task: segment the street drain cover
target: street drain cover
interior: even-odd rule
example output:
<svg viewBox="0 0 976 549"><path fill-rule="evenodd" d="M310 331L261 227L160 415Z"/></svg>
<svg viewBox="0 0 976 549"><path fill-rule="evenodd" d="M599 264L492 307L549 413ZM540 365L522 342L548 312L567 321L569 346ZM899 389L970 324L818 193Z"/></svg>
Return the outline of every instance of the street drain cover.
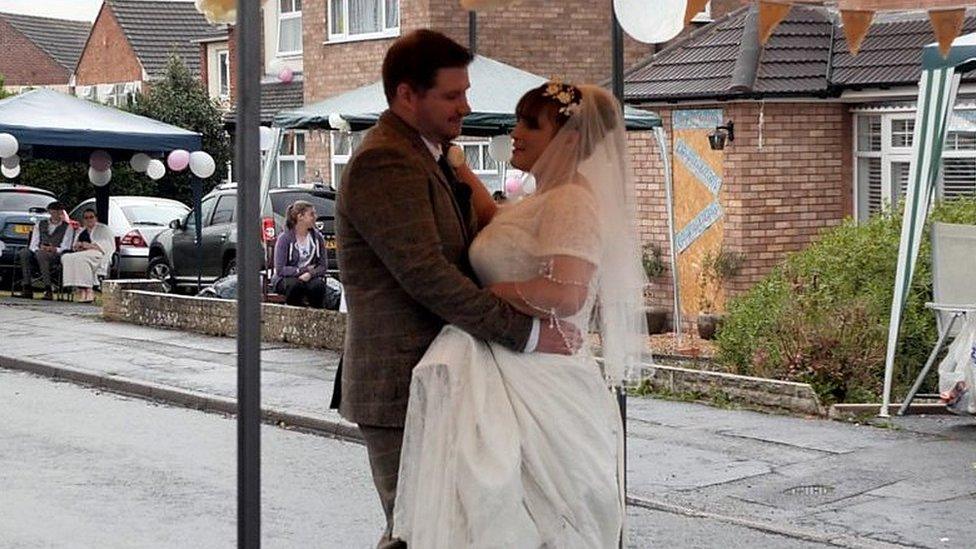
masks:
<svg viewBox="0 0 976 549"><path fill-rule="evenodd" d="M801 486L790 487L782 492L786 495L793 496L821 496L831 494L834 490L834 486L824 485L805 485Z"/></svg>

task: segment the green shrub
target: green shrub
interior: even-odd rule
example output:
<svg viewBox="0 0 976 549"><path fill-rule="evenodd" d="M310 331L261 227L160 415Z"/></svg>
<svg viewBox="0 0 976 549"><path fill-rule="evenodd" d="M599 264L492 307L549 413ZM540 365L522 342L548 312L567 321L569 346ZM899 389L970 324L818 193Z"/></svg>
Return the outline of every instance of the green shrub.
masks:
<svg viewBox="0 0 976 549"><path fill-rule="evenodd" d="M883 376L884 358L900 234L901 212L894 215L876 215L860 225L850 220L824 232L816 243L791 256L748 292L729 301L727 318L718 336L718 358L732 371L740 374L809 382L825 401L867 401L879 398ZM928 356L936 336L934 316L923 305L931 299L931 263L929 234L926 226L911 288L906 302L896 359L895 384L897 391L904 391ZM935 204L929 219L943 222L976 224L976 199L964 199Z"/></svg>

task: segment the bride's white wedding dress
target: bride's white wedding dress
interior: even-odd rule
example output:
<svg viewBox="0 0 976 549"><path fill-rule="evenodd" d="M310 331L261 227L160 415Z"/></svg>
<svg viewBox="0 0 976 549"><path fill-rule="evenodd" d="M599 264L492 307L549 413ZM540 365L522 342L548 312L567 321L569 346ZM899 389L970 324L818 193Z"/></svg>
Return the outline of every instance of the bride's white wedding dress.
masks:
<svg viewBox="0 0 976 549"><path fill-rule="evenodd" d="M461 548L616 548L622 525L622 500L617 470L621 423L615 401L588 347L573 356L519 353L475 339L454 326L445 327L413 372L394 518L394 534L416 549ZM538 276L553 255L570 255L599 265L601 240L592 193L580 184L565 184L501 209L470 247L470 260L482 284L527 280ZM593 282L585 306L569 320L586 332L595 298Z"/></svg>

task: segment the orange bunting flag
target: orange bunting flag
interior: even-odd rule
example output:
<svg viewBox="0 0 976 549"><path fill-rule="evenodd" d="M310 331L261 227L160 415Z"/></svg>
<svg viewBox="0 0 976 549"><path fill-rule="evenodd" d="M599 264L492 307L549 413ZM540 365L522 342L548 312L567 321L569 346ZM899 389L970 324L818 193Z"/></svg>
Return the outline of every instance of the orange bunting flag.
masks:
<svg viewBox="0 0 976 549"><path fill-rule="evenodd" d="M766 43L777 25L781 23L789 13L791 9L791 4L760 0L759 5L759 37L762 44Z"/></svg>
<svg viewBox="0 0 976 549"><path fill-rule="evenodd" d="M695 16L703 11L708 3L709 0L687 0L684 20L684 24L688 25Z"/></svg>
<svg viewBox="0 0 976 549"><path fill-rule="evenodd" d="M929 17L936 37L938 41L941 54L945 57L948 55L953 41L961 32L965 17L965 8L961 9L939 10L929 11Z"/></svg>
<svg viewBox="0 0 976 549"><path fill-rule="evenodd" d="M873 11L846 10L842 10L841 15L843 26L843 30L846 38L849 51L853 55L857 55L866 36L869 30L874 13Z"/></svg>

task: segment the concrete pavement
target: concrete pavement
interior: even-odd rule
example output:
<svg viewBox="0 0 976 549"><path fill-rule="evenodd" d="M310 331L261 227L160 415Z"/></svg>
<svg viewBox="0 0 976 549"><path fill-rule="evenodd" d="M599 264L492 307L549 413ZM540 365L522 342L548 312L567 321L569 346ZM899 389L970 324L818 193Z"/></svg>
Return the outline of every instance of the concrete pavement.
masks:
<svg viewBox="0 0 976 549"><path fill-rule="evenodd" d="M794 542L853 547L915 546L936 548L968 546L976 498L976 421L948 416L897 418L888 429L715 408L693 404L634 398L628 402L629 496L633 505L666 516L723 525L717 532L740 529L781 535ZM96 381L124 377L126 383L171 389L173 394L207 395L230 403L236 393L235 340L102 321L96 308L67 303L42 303L0 298L0 366L66 368L81 370ZM337 360L336 354L273 344L263 344L262 402L267 406L309 420L312 425L349 427L327 407ZM64 334L56 338L35 336L41 330ZM657 539L669 539L666 528Z"/></svg>

